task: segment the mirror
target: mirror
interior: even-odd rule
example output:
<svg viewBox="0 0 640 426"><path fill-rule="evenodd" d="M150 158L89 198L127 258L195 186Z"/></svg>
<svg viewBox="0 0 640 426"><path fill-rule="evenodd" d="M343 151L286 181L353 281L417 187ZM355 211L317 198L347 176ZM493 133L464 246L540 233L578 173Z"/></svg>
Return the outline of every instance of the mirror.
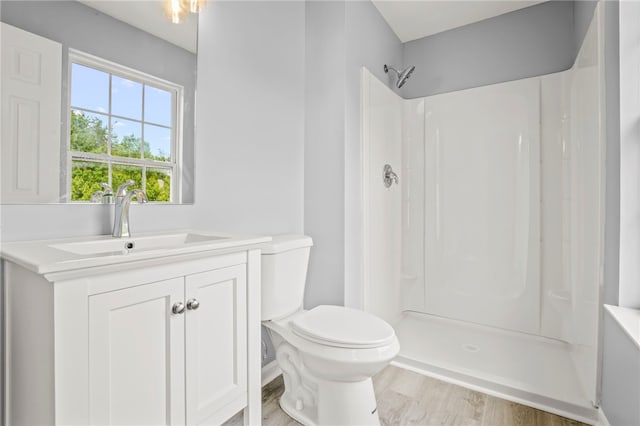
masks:
<svg viewBox="0 0 640 426"><path fill-rule="evenodd" d="M2 204L58 203L109 203L117 186L131 178L157 203L194 203L194 165L197 14L186 13L183 23L173 25L164 10L162 1L71 0L17 1L3 0L0 4L0 19L2 23L2 178ZM39 84L44 88L34 96L31 89Z"/></svg>

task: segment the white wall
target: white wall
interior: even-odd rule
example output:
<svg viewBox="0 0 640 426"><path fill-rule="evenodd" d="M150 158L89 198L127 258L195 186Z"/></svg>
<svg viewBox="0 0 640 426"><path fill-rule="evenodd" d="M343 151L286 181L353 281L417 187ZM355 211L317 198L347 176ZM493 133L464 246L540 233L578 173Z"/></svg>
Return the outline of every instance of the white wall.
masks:
<svg viewBox="0 0 640 426"><path fill-rule="evenodd" d="M603 317L604 338L603 353L604 362L602 374L602 408L611 426L628 426L640 424L640 407L637 403L640 399L640 348L634 340L628 337L628 330L623 329L609 311L605 310Z"/></svg>
<svg viewBox="0 0 640 426"><path fill-rule="evenodd" d="M604 3L607 16L606 26L607 130L608 137L607 166L607 242L605 273L605 301L609 304L640 308L640 289L638 257L640 242L640 224L639 220L640 204L638 190L640 178L638 142L640 137L638 124L640 107L640 47L638 40L640 29L637 24L640 19L640 4L632 1L613 1ZM640 350L612 317L605 311L603 327L602 380L602 409L612 425L640 424L640 410L637 403L640 398Z"/></svg>
<svg viewBox="0 0 640 426"><path fill-rule="evenodd" d="M620 150L621 154L620 167L620 263L619 305L622 306L640 309L640 231L640 146L638 142L640 138L640 81L638 74L640 68L640 47L638 41L640 37L640 3L632 1L620 1L620 84L624 89L620 91Z"/></svg>
<svg viewBox="0 0 640 426"><path fill-rule="evenodd" d="M301 233L303 229L303 194L304 116L305 4L301 2L248 2L217 1L209 3L200 17L198 66L196 172L196 207L193 213L195 225L200 228L269 234L282 233Z"/></svg>

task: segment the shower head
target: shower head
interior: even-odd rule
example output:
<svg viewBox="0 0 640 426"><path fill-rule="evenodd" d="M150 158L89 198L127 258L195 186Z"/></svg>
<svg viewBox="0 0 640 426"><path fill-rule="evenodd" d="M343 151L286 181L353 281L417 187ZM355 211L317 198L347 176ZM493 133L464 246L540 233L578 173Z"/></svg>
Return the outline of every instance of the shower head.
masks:
<svg viewBox="0 0 640 426"><path fill-rule="evenodd" d="M393 67L385 64L384 69L385 73L388 73L390 69L395 72L397 76L396 87L401 88L406 82L415 69L415 66L410 66L403 70L404 71L399 71Z"/></svg>

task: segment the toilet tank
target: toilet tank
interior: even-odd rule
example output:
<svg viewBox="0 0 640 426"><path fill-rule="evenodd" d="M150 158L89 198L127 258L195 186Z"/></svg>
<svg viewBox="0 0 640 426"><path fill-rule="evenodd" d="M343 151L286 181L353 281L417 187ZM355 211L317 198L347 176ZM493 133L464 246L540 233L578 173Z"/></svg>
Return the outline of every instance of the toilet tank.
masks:
<svg viewBox="0 0 640 426"><path fill-rule="evenodd" d="M310 249L313 244L311 237L300 235L279 235L273 237L272 241L261 246L262 251L261 300L261 317L263 321L282 318L302 308Z"/></svg>

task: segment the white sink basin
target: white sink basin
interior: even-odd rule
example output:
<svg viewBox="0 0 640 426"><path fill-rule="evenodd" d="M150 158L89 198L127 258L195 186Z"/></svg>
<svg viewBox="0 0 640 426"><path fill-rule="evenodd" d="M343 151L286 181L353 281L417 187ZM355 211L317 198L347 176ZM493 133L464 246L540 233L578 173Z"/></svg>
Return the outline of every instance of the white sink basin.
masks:
<svg viewBox="0 0 640 426"><path fill-rule="evenodd" d="M254 246L271 240L271 237L259 236L246 236L194 230L178 230L158 233L143 234L129 238L114 238L108 235L67 239L13 242L3 242L0 246L0 254L4 260L8 260L40 274L70 271L98 266L111 267L117 270L121 264L142 261L163 264L170 262L178 257L182 259L189 255L199 256L203 252L233 249L240 246Z"/></svg>
<svg viewBox="0 0 640 426"><path fill-rule="evenodd" d="M192 244L201 243L206 243L223 239L228 239L229 237L186 232L181 233L127 238L115 238L99 240L94 240L54 244L50 244L49 247L71 253L81 255L92 255L125 254L149 250L181 248Z"/></svg>

